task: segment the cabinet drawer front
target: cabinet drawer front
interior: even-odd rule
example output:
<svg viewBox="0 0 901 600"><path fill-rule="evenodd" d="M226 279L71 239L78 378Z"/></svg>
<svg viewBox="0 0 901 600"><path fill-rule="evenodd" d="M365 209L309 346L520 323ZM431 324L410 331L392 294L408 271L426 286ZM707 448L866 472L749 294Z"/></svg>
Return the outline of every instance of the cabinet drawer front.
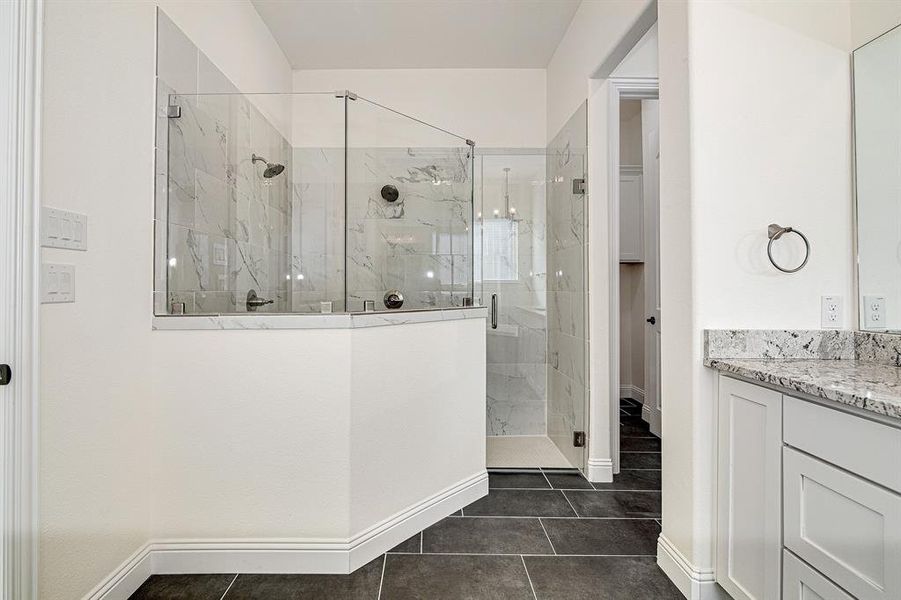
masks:
<svg viewBox="0 0 901 600"><path fill-rule="evenodd" d="M783 396L784 442L792 446L895 491L901 494L901 471L897 461L901 453L901 429L896 428L788 396Z"/></svg>
<svg viewBox="0 0 901 600"><path fill-rule="evenodd" d="M784 545L809 564L861 600L896 600L901 598L901 496L793 449L785 447L783 459L784 521Z"/></svg>
<svg viewBox="0 0 901 600"><path fill-rule="evenodd" d="M787 551L783 551L783 589L782 600L853 600L853 598L835 585L821 574Z"/></svg>

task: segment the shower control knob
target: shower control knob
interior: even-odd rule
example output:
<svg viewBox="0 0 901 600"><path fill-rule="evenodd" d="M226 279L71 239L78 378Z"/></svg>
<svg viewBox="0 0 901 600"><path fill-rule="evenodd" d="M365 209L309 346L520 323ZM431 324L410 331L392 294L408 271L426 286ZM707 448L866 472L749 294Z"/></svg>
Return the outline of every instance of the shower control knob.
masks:
<svg viewBox="0 0 901 600"><path fill-rule="evenodd" d="M397 290L390 290L385 294L384 299L384 305L389 309L398 309L402 307L404 300L403 294Z"/></svg>
<svg viewBox="0 0 901 600"><path fill-rule="evenodd" d="M12 372L11 367L7 364L0 364L0 385L7 385L11 382L12 376Z"/></svg>
<svg viewBox="0 0 901 600"><path fill-rule="evenodd" d="M656 317L654 316L652 316L648 318L647 317L646 322L652 325L655 325L656 323Z"/></svg>
<svg viewBox="0 0 901 600"><path fill-rule="evenodd" d="M382 187L380 194L383 199L390 203L396 202L399 198L399 192L396 186L389 184Z"/></svg>

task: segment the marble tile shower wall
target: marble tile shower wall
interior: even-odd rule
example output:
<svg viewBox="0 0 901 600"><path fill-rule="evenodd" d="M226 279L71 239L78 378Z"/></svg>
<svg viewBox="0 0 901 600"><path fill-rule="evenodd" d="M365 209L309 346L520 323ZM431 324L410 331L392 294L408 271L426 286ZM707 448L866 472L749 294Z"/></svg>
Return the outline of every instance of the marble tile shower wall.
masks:
<svg viewBox="0 0 901 600"><path fill-rule="evenodd" d="M586 195L573 193L573 178L584 178L586 153L586 107L584 103L549 145L547 161L548 287L548 434L574 466L581 464L581 450L572 446L573 430L584 430L585 410L588 395L586 305L587 288L586 273Z"/></svg>
<svg viewBox="0 0 901 600"><path fill-rule="evenodd" d="M347 276L346 280L348 311L362 310L364 300L374 300L378 310L383 309L383 297L388 290L397 289L405 295L404 309L462 306L464 297L472 296L472 181L470 148L349 148L347 152ZM399 190L399 199L392 203L381 197L381 188L389 183Z"/></svg>
<svg viewBox="0 0 901 600"><path fill-rule="evenodd" d="M174 303L183 303L186 313L229 313L245 311L245 298L250 289L275 302L259 310L284 313L289 306L290 248L288 238L291 215L290 187L292 147L248 97L242 95L163 13L159 12L157 95L156 256L155 309L158 314L168 313ZM251 161L253 153L287 167L282 174L270 179L263 178L263 165ZM180 106L181 117L167 118L167 106L171 103Z"/></svg>

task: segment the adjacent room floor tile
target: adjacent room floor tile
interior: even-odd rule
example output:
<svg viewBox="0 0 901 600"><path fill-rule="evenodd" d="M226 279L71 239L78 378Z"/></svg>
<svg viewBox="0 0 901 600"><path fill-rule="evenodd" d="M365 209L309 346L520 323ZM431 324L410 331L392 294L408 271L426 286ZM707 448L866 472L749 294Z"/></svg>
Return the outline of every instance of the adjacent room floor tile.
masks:
<svg viewBox="0 0 901 600"><path fill-rule="evenodd" d="M489 488L550 488L549 484L540 471L526 472L517 472L511 471L505 472L489 471Z"/></svg>
<svg viewBox="0 0 901 600"><path fill-rule="evenodd" d="M559 471L549 470L544 470L544 474L554 489L592 489L591 484L583 477L581 473L576 470Z"/></svg>
<svg viewBox="0 0 901 600"><path fill-rule="evenodd" d="M661 516L661 492L652 491L566 491L565 495L580 517L652 518Z"/></svg>
<svg viewBox="0 0 901 600"><path fill-rule="evenodd" d="M610 483L593 483L594 488L598 490L661 490L661 470L628 470L624 469L618 474L614 475L614 481Z"/></svg>
<svg viewBox="0 0 901 600"><path fill-rule="evenodd" d="M560 517L572 517L576 516L569 504L561 492L556 490L491 490L489 495L476 501L463 509L464 517L477 516Z"/></svg>
<svg viewBox="0 0 901 600"><path fill-rule="evenodd" d="M553 554L552 549L539 520L534 518L492 518L486 517L472 518L448 518L423 531L423 553L505 554Z"/></svg>
<svg viewBox="0 0 901 600"><path fill-rule="evenodd" d="M638 424L621 422L620 429L620 433L621 437L656 437L650 431L646 424Z"/></svg>
<svg viewBox="0 0 901 600"><path fill-rule="evenodd" d="M228 587L235 578L235 574L203 574L199 575L154 575L144 582L136 592L130 596L129 600L220 600Z"/></svg>
<svg viewBox="0 0 901 600"><path fill-rule="evenodd" d="M622 437L620 441L620 451L661 452L661 439L654 437Z"/></svg>
<svg viewBox="0 0 901 600"><path fill-rule="evenodd" d="M683 596L656 564L655 557L599 557L551 556L547 557L525 557L526 566L538 600L551 599L584 600L624 600L629 599L682 600Z"/></svg>
<svg viewBox="0 0 901 600"><path fill-rule="evenodd" d="M419 553L421 550L421 532L420 532L397 545L388 552Z"/></svg>
<svg viewBox="0 0 901 600"><path fill-rule="evenodd" d="M476 556L424 554L417 555L393 554L387 556L381 596L384 600L459 600L463 599L482 600L502 599L507 600L530 600L534 598L521 556Z"/></svg>
<svg viewBox="0 0 901 600"><path fill-rule="evenodd" d="M348 575L308 575L286 574L240 574L222 600L294 600L298 599L361 600L377 600L385 556L381 556ZM392 556L413 556L397 554Z"/></svg>
<svg viewBox="0 0 901 600"><path fill-rule="evenodd" d="M541 519L557 554L598 555L656 555L656 548L660 527L654 519Z"/></svg>
<svg viewBox="0 0 901 600"><path fill-rule="evenodd" d="M622 469L661 469L661 453L639 452L620 452L620 465Z"/></svg>

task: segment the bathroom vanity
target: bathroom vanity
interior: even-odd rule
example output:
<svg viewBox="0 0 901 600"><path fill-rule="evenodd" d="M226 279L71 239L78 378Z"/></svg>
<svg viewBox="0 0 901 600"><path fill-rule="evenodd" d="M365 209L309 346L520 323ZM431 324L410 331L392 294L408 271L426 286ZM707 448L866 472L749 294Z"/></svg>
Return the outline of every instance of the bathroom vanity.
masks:
<svg viewBox="0 0 901 600"><path fill-rule="evenodd" d="M717 540L716 563L717 582L735 599L901 599L901 368L889 363L898 337L843 331L707 331L705 364L717 371Z"/></svg>

